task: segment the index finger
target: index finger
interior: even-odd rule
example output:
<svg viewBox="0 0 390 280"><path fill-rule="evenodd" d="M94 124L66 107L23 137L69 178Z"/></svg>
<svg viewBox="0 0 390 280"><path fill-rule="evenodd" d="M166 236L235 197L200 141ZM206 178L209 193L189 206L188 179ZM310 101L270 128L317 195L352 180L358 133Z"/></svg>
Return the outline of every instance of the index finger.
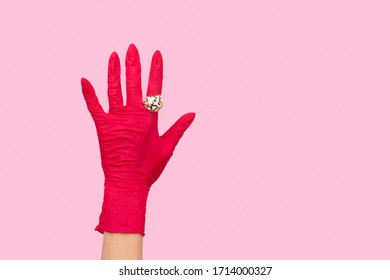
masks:
<svg viewBox="0 0 390 280"><path fill-rule="evenodd" d="M161 52L158 50L156 50L152 58L151 66L148 85L147 94L147 96L161 95L162 90L163 70L163 62Z"/></svg>

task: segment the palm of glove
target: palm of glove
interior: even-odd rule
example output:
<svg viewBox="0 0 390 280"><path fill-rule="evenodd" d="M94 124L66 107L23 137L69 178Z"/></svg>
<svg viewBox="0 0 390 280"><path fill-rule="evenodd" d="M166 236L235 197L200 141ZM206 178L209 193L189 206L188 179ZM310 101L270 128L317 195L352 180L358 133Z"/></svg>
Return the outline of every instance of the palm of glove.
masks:
<svg viewBox="0 0 390 280"><path fill-rule="evenodd" d="M103 169L105 174L106 181L109 181L125 188L130 185L138 185L150 187L159 177L170 157L169 153L164 153L163 140L158 134L157 126L153 119L152 114L144 109L136 110L131 110L125 107L115 112L108 114L100 114L94 117L95 124L97 128Z"/></svg>

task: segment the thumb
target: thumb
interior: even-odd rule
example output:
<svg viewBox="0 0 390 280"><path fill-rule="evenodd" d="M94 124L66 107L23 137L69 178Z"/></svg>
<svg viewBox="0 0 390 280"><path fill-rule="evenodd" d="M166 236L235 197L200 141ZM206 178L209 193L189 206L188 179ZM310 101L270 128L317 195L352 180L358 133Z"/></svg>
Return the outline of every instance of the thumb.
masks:
<svg viewBox="0 0 390 280"><path fill-rule="evenodd" d="M186 114L185 114L176 121L161 137L164 144L164 152L168 154L171 156L176 146L186 130L192 123L195 117L195 113L188 113Z"/></svg>

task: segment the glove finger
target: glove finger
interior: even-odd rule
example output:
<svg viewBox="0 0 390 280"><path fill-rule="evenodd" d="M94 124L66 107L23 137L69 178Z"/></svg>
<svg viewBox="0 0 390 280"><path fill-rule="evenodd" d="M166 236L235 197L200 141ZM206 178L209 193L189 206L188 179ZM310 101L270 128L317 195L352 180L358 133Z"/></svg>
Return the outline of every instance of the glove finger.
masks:
<svg viewBox="0 0 390 280"><path fill-rule="evenodd" d="M167 156L171 156L176 146L186 130L192 123L195 117L195 113L187 113L178 119L161 137L163 142L163 147L164 151L163 151Z"/></svg>
<svg viewBox="0 0 390 280"><path fill-rule="evenodd" d="M94 89L90 82L86 79L82 77L81 82L83 95L87 105L88 109L93 116L96 113L104 113L104 112L99 102Z"/></svg>
<svg viewBox="0 0 390 280"><path fill-rule="evenodd" d="M159 50L156 50L152 58L149 79L147 92L147 96L149 96L160 95L162 91L163 69L163 63L162 56Z"/></svg>
<svg viewBox="0 0 390 280"><path fill-rule="evenodd" d="M142 100L141 77L141 70L140 59L138 51L134 44L130 44L126 56L126 63L125 61L126 69L126 88L127 98L126 107L135 107L142 108Z"/></svg>
<svg viewBox="0 0 390 280"><path fill-rule="evenodd" d="M148 83L147 96L151 96L160 95L162 90L163 68L163 63L161 54L159 50L158 50L153 54L150 70L149 81ZM157 126L158 114L158 112L154 112L149 115L152 119L152 124L153 126Z"/></svg>
<svg viewBox="0 0 390 280"><path fill-rule="evenodd" d="M116 52L113 52L110 57L109 61L108 72L108 90L109 108L109 112L112 112L117 110L123 107L123 98L121 89L120 72L120 62L118 56Z"/></svg>

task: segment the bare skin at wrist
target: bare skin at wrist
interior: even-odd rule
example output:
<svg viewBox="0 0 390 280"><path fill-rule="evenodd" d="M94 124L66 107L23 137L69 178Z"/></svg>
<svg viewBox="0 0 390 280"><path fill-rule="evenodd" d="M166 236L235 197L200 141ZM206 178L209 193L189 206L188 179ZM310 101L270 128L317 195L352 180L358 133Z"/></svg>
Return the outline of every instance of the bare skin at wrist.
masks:
<svg viewBox="0 0 390 280"><path fill-rule="evenodd" d="M142 260L143 236L140 234L114 233L104 232L102 253L101 258L103 260Z"/></svg>

